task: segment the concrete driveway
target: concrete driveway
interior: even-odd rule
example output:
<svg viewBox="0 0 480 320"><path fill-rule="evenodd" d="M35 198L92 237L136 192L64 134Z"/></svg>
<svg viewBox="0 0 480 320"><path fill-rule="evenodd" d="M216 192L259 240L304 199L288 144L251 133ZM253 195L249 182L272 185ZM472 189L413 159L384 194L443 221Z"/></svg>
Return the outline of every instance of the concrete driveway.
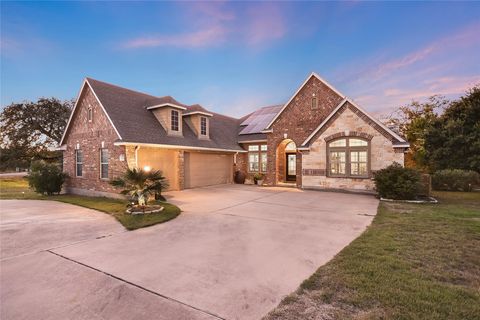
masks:
<svg viewBox="0 0 480 320"><path fill-rule="evenodd" d="M1 318L6 319L152 319L259 319L279 303L284 296L295 290L304 279L329 260L368 226L376 212L378 202L373 196L298 190L286 188L263 188L239 185L225 185L168 193L169 200L181 207L184 212L176 219L167 223L126 233L119 224L107 215L83 208L45 201L1 201Z"/></svg>

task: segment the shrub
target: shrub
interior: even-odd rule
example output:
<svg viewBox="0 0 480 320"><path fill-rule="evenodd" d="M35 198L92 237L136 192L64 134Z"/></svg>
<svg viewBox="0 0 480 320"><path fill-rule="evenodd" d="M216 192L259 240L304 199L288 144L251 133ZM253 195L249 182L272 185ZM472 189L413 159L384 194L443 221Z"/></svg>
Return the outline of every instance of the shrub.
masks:
<svg viewBox="0 0 480 320"><path fill-rule="evenodd" d="M432 179L432 185L435 190L458 191L463 191L467 192L472 190L473 186L480 184L480 176L477 172L469 170L451 169L444 169L446 170L441 170L434 173Z"/></svg>
<svg viewBox="0 0 480 320"><path fill-rule="evenodd" d="M253 176L255 182L259 180L263 180L264 178L264 174L260 173L255 173Z"/></svg>
<svg viewBox="0 0 480 320"><path fill-rule="evenodd" d="M128 195L141 206L145 206L151 196L155 196L155 199L165 201L165 197L161 196L161 191L169 187L168 181L159 170L155 171L145 171L141 169L137 169L127 169L123 176L110 181L111 185L117 188L124 188L121 192L123 194Z"/></svg>
<svg viewBox="0 0 480 320"><path fill-rule="evenodd" d="M43 161L34 161L31 166L29 175L27 177L30 187L34 189L36 193L51 195L55 193L59 193L61 190L66 177L66 174L62 172L59 166L55 164L51 163L47 163Z"/></svg>
<svg viewBox="0 0 480 320"><path fill-rule="evenodd" d="M384 198L400 200L409 200L414 199L419 195L420 181L420 173L414 169L406 168L395 162L393 164L376 172L374 179L377 191L380 197Z"/></svg>

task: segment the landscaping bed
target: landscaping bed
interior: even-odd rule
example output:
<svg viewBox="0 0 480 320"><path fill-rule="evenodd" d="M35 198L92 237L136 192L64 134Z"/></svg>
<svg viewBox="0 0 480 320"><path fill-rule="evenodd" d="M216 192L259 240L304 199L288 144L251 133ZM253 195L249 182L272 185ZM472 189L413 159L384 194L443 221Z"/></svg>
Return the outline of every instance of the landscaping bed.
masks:
<svg viewBox="0 0 480 320"><path fill-rule="evenodd" d="M480 193L436 192L437 204L418 204L391 202L381 202L376 216L371 226L332 260L320 268L308 279L303 282L298 290L285 298L265 319L480 319L480 215Z"/></svg>
<svg viewBox="0 0 480 320"><path fill-rule="evenodd" d="M162 211L154 213L132 215L125 212L128 202L127 200L115 199L100 197L90 197L75 195L62 195L46 196L40 195L34 192L28 187L28 183L25 179L19 178L10 178L6 179L0 179L0 199L22 199L49 200L62 202L80 206L104 212L113 216L128 230L133 230L165 222L176 218L182 211L176 206L166 202L153 202L150 204L164 208Z"/></svg>

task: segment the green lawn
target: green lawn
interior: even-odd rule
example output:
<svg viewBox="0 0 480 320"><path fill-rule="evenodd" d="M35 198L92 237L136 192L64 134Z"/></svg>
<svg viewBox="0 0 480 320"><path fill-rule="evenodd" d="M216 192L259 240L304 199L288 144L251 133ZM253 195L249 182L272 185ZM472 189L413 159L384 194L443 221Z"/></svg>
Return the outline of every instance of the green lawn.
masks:
<svg viewBox="0 0 480 320"><path fill-rule="evenodd" d="M28 187L28 183L25 179L19 178L11 178L7 179L0 179L0 199L27 199L50 200L58 201L72 204L93 209L107 213L113 216L128 230L133 230L165 222L175 218L180 214L181 210L176 206L172 204L164 202L158 203L164 206L164 210L158 213L154 213L142 215L135 215L125 214L126 206L128 202L125 200L105 198L106 197L90 197L74 195L64 195L46 196L40 195L34 192Z"/></svg>
<svg viewBox="0 0 480 320"><path fill-rule="evenodd" d="M435 194L440 204L429 204L381 203L377 215L369 228L327 264L321 267L308 279L304 281L298 290L287 297L264 319L459 319L480 319L480 193L466 193L440 192Z"/></svg>

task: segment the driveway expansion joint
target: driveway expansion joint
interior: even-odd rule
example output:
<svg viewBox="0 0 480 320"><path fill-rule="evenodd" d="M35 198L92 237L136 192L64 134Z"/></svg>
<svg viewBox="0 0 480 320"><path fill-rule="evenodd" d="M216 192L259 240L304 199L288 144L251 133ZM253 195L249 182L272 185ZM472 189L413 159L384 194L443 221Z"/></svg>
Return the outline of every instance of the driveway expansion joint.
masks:
<svg viewBox="0 0 480 320"><path fill-rule="evenodd" d="M184 306L205 314L220 320L228 320L218 315L191 305L173 298L169 297L134 283L114 275L109 273L93 267L81 262L75 260L55 252L49 249L45 251L64 259L82 266L103 274L110 277L129 285L133 286L144 291L170 301L178 303Z"/></svg>
<svg viewBox="0 0 480 320"><path fill-rule="evenodd" d="M232 208L239 206L262 199L270 197L283 193L287 192L289 191L277 191L279 192L274 192L265 196L264 196L249 200L239 203L229 206L223 208L217 209L207 212L208 213L217 213L217 212Z"/></svg>

